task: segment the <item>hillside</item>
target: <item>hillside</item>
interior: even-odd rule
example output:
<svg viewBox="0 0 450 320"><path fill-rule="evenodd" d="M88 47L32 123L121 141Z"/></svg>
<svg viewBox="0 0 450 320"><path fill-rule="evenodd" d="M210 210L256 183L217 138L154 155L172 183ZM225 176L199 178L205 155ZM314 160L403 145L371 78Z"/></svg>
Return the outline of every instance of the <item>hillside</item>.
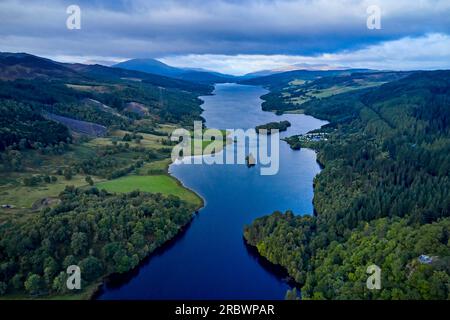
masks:
<svg viewBox="0 0 450 320"><path fill-rule="evenodd" d="M27 54L18 54L2 53L0 57L0 80L0 97L2 101L7 100L29 104L37 114L47 112L57 115L106 126L114 125L122 129L139 128L139 120L146 118L153 122L159 122L187 123L194 119L200 119L201 108L198 96L208 94L213 90L211 86L141 72L95 65L71 64L65 64ZM127 107L130 103L134 105L139 105L142 110L138 114ZM98 102L96 104L86 104L89 100Z"/></svg>
<svg viewBox="0 0 450 320"><path fill-rule="evenodd" d="M189 91L203 93L209 92L211 88L205 85L197 84L179 79L137 71L103 66L98 64L94 65L61 63L44 58L24 53L0 53L0 80L9 80L28 79L78 81L85 82L91 81L122 82L126 81L130 82L144 82L152 85Z"/></svg>
<svg viewBox="0 0 450 320"><path fill-rule="evenodd" d="M169 135L174 129L183 126L189 129L194 120L202 120L199 95L211 93L211 86L145 73L97 65L63 64L27 54L0 54L0 210L0 296L27 298L90 298L105 276L115 273L124 273L136 267L142 259L179 233L193 219L193 214L203 203L196 194L185 188L167 172L171 151ZM66 288L67 266L78 263L83 270L82 289L75 295ZM128 181L128 187L124 189L124 181Z"/></svg>
<svg viewBox="0 0 450 320"><path fill-rule="evenodd" d="M55 62L51 60L24 53L6 53L0 52L0 80L34 79L38 78L41 79L53 79L51 80L63 79L86 80L83 76L75 72L66 66Z"/></svg>
<svg viewBox="0 0 450 320"><path fill-rule="evenodd" d="M270 88L270 92L262 97L264 101L263 105L263 109L269 111L276 111L280 113L292 111L303 111L305 107L305 103L311 101L338 95L343 93L371 88L406 77L414 72L377 72L373 71L359 72L354 72L354 70L347 70L343 71L331 71L320 74L300 73L287 73L276 79L271 78L266 86Z"/></svg>
<svg viewBox="0 0 450 320"><path fill-rule="evenodd" d="M172 77L179 75L185 71L183 69L170 66L159 61L155 59L133 59L124 61L114 65L114 67L125 69L138 71L165 76Z"/></svg>
<svg viewBox="0 0 450 320"><path fill-rule="evenodd" d="M306 113L332 121L322 131L328 140L298 142L317 149L319 162L324 165L324 170L316 177L314 203L316 215L312 217L277 213L257 220L245 230L245 237L249 243L257 247L260 253L271 261L287 268L290 274L303 288L302 297L317 299L448 299L450 280L450 249L448 240L450 232L450 96L450 70L416 73L377 87L349 92L307 102L303 106ZM372 263L382 268L382 290L369 291L365 286L366 269ZM433 257L431 263L423 263L418 258L422 255ZM289 143L297 144L295 137Z"/></svg>
<svg viewBox="0 0 450 320"><path fill-rule="evenodd" d="M207 94L212 88L208 86L179 79L170 78L165 76L150 74L144 72L104 66L100 65L67 64L64 65L69 68L86 77L98 81L104 81L108 82L115 81L141 82L150 84L154 86L168 88L173 88L186 91L197 92L200 94Z"/></svg>
<svg viewBox="0 0 450 320"><path fill-rule="evenodd" d="M331 70L327 71L297 70L284 72L273 74L268 75L255 78L241 80L240 83L250 85L260 85L269 87L273 89L282 87L292 81L298 80L309 81L318 79L323 77L327 77L341 75L349 75L352 73L357 72L370 71L365 69L347 69L345 70Z"/></svg>

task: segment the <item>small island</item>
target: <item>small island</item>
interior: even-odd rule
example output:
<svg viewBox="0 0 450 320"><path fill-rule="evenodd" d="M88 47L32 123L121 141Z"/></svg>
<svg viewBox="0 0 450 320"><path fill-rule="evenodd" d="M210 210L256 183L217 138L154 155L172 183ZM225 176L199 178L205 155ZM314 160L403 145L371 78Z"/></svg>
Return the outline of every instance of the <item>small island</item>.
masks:
<svg viewBox="0 0 450 320"><path fill-rule="evenodd" d="M285 120L286 121L276 122L272 122L262 125L256 126L255 129L258 134L260 133L260 130L267 130L267 134L269 135L271 134L271 130L276 129L280 131L280 132L288 130L286 129L291 126L291 123L289 121Z"/></svg>

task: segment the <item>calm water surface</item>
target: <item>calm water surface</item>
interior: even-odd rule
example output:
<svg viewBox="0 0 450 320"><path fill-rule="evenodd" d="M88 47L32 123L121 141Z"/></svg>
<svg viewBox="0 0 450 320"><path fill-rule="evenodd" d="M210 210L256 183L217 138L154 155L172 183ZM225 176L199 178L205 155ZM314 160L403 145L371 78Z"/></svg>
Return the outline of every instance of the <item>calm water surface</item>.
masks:
<svg viewBox="0 0 450 320"><path fill-rule="evenodd" d="M283 299L286 292L290 287L284 275L273 268L245 245L242 235L244 225L251 223L254 219L278 210L292 210L297 214L309 214L313 213L312 200L313 194L312 183L314 176L320 171L314 151L304 149L297 151L292 151L285 142L280 141L280 168L278 174L271 176L260 176L259 164L253 168L248 168L244 165L172 165L169 171L187 187L195 191L205 199L205 206L194 219L189 228L174 241L157 252L132 274L118 283L105 285L99 299ZM219 84L216 88L213 96L201 97L205 101L202 115L206 120L206 125L211 128L229 129L236 128L252 128L258 125L273 121L289 120L292 125L282 136L287 136L303 133L318 128L326 123L312 117L303 115L289 115L277 116L272 113L262 111L260 96L268 92L260 87L231 84ZM229 145L225 151L233 147Z"/></svg>

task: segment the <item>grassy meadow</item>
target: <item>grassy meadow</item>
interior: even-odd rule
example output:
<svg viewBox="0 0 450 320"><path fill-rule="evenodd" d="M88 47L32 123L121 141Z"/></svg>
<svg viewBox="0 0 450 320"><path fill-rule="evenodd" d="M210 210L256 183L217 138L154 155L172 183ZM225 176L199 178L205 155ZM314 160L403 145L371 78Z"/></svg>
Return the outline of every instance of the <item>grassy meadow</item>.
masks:
<svg viewBox="0 0 450 320"><path fill-rule="evenodd" d="M149 175L145 176L133 175L120 178L114 180L101 182L95 185L100 189L104 189L110 192L125 193L137 190L152 193L160 193L166 195L172 195L177 196L181 199L193 204L199 208L202 204L201 198L191 191L182 186L176 179L168 175Z"/></svg>

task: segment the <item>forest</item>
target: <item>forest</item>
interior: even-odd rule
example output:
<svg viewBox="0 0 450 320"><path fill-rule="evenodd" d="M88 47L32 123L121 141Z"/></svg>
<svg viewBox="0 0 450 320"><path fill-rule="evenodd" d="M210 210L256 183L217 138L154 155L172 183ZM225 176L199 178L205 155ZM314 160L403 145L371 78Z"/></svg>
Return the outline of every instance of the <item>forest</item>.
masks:
<svg viewBox="0 0 450 320"><path fill-rule="evenodd" d="M314 200L315 214L311 216L278 213L257 220L243 231L248 244L256 246L261 254L273 262L286 267L290 274L302 287L302 298L322 299L450 299L450 230L449 226L450 208L450 71L430 72L418 72L374 88L364 89L306 102L302 106L306 113L330 121L325 130L328 136L327 141L314 142L312 146L318 151L318 161L325 167L314 181ZM374 263L382 268L382 290L370 291L365 287L366 267ZM432 256L432 262L424 264L419 261L421 255Z"/></svg>
<svg viewBox="0 0 450 320"><path fill-rule="evenodd" d="M60 203L52 208L46 208L25 222L6 223L0 227L0 294L26 292L33 296L67 293L66 281L67 277L66 268L71 265L79 265L82 271L82 287L100 281L106 274L126 272L137 266L139 262L151 252L172 237L191 220L194 208L176 197L144 193L137 191L125 194L111 194L93 187L85 190L68 187L59 196Z"/></svg>
<svg viewBox="0 0 450 320"><path fill-rule="evenodd" d="M67 128L62 125L46 119L38 112L30 106L13 101L1 101L0 106L0 151L4 151L9 146L14 146L19 149L24 149L33 147L38 143L45 145L54 145L63 142L71 141L71 137Z"/></svg>

